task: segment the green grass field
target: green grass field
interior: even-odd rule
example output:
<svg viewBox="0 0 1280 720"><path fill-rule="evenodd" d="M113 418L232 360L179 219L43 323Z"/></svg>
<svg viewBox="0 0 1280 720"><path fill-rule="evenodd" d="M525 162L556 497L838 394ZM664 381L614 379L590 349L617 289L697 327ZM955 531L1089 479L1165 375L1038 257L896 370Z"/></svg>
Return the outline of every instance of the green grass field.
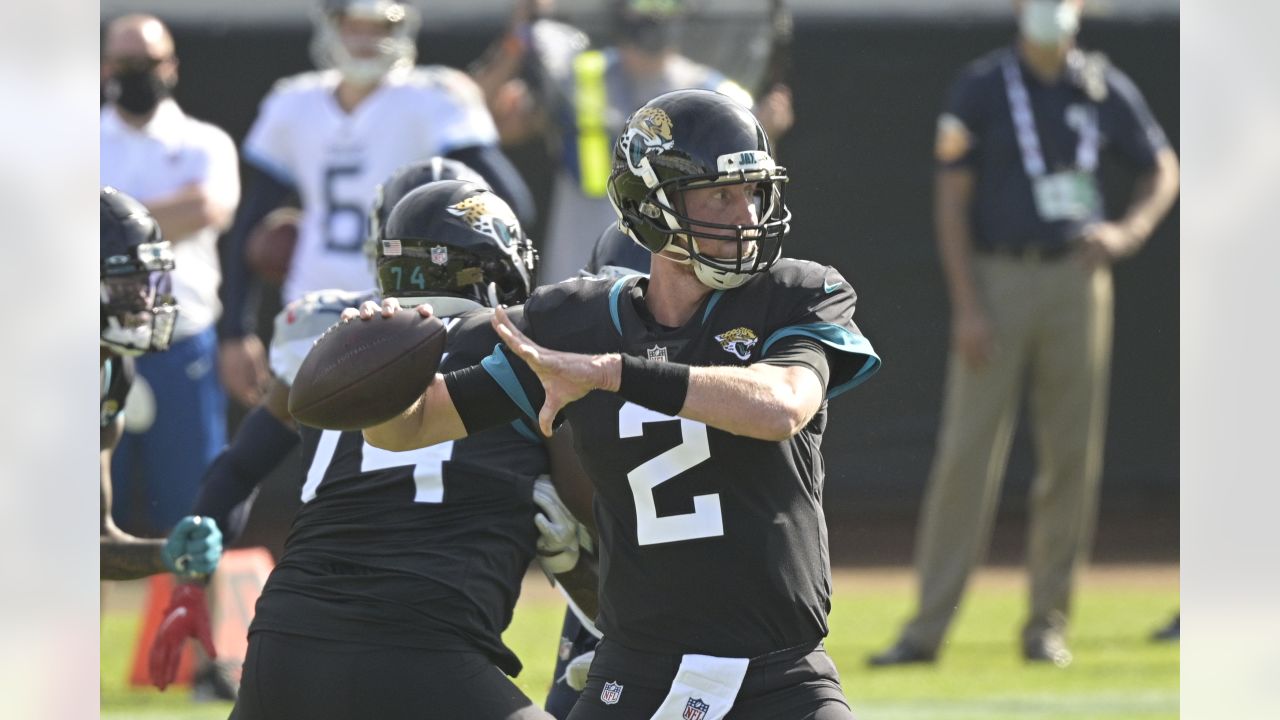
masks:
<svg viewBox="0 0 1280 720"><path fill-rule="evenodd" d="M847 696L860 720L1150 720L1178 718L1179 652L1177 644L1153 644L1146 639L1151 630L1165 621L1179 605L1177 570L1170 568L1116 568L1091 571L1083 579L1070 638L1076 661L1067 669L1025 664L1017 653L1017 632L1025 612L1025 587L1017 571L986 571L976 579L951 635L950 643L937 666L869 670L864 657L889 645L912 604L911 576L899 571L841 572L837 578L828 649L839 667ZM108 602L102 628L101 676L102 718L192 719L226 718L230 703L193 704L183 688L166 692L129 689L125 681L138 619L125 601ZM526 665L517 683L537 703L542 701L551 673L563 606L540 578L531 576L506 639Z"/></svg>

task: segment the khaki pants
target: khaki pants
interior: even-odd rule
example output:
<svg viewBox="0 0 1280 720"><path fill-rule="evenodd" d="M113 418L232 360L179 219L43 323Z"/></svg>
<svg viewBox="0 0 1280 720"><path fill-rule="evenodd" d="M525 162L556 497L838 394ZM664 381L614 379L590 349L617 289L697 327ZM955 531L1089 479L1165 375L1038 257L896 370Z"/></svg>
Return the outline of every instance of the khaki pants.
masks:
<svg viewBox="0 0 1280 720"><path fill-rule="evenodd" d="M980 255L975 258L976 280L995 333L995 350L989 365L973 371L954 351L949 359L946 394L938 446L917 531L916 568L920 581L919 612L904 629L902 640L925 651L938 648L961 599L970 572L985 556L1015 427L1024 379L1029 383L1037 472L1031 487L1027 554L1030 578L1030 615L1023 629L1024 640L1048 630L1065 628L1076 563L1088 553L1095 521L1105 425L1113 315L1112 275L1108 267L1089 270L1073 256L1044 261Z"/></svg>

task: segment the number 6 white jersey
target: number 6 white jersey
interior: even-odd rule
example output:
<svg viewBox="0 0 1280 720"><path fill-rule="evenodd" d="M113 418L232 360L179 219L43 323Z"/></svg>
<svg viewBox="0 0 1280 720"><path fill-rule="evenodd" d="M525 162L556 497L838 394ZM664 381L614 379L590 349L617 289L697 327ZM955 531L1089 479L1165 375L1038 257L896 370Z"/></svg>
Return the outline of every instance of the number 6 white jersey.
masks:
<svg viewBox="0 0 1280 720"><path fill-rule="evenodd" d="M292 301L311 291L328 288L358 289L372 286L375 281L360 248L367 231L367 216L377 185L403 165L468 146L496 144L498 135L478 88L463 72L440 65L390 73L376 90L349 114L339 106L335 93L341 76L334 70L310 72L280 80L261 104L260 112L245 141L242 153L246 160L281 181L293 185L300 195L303 212L292 266L283 288L283 300Z"/></svg>

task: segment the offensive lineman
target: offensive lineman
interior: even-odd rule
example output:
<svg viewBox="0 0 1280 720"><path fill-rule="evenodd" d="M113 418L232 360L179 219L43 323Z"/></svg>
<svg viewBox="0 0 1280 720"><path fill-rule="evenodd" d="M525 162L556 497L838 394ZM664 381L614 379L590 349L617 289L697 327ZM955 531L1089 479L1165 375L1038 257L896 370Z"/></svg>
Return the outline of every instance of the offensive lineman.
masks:
<svg viewBox="0 0 1280 720"><path fill-rule="evenodd" d="M651 276L610 280L579 279L537 289L516 320L497 310L494 323L505 342L485 364L444 373L403 415L364 431L371 445L398 450L433 446L524 416L548 435L561 415L572 426L580 458L595 484L595 517L601 540L600 645L571 720L673 718L787 718L852 719L833 663L822 647L832 586L821 500L824 472L820 446L827 419L826 402L872 375L880 360L852 321L856 294L834 268L779 257L790 219L782 194L787 172L773 163L768 137L750 112L724 94L687 89L658 96L634 114L617 143L608 193L627 231L654 254ZM380 307L366 303L343 318L376 321ZM386 299L380 315L391 316L399 307Z"/></svg>
<svg viewBox="0 0 1280 720"><path fill-rule="evenodd" d="M544 480L548 456L533 431L519 422L452 444L395 454L369 446L358 433L300 427L307 470L302 485L303 506L295 520L283 555L259 599L234 718L379 718L460 717L515 719L547 717L504 676L518 674L521 663L501 641L534 549L547 567L570 576L578 565L577 527ZM490 191L473 183L441 180L409 192L377 226L390 243L378 247L379 290L408 304L430 302L443 313L449 332L447 365L475 363L498 342L489 324L488 304L523 301L529 290L533 250L510 209ZM310 294L282 311L271 361L283 384L291 382L313 338L333 323L341 309L375 294L331 291Z"/></svg>

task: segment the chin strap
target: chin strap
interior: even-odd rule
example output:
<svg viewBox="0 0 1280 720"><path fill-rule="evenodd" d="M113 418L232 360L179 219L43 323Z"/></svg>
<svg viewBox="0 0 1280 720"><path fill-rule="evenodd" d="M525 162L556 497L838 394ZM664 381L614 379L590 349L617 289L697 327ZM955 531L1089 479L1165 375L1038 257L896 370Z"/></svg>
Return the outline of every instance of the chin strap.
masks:
<svg viewBox="0 0 1280 720"><path fill-rule="evenodd" d="M714 290L725 290L739 287L749 279L752 274L720 268L703 261L695 261L688 248L681 246L676 242L677 238L682 239L687 243L702 257L706 257L699 249L696 238L683 234L675 236L659 254L670 252L677 256L662 255L667 259L680 264L691 265L698 280ZM758 245L751 255L743 258L743 263L754 262L755 252L758 252Z"/></svg>

